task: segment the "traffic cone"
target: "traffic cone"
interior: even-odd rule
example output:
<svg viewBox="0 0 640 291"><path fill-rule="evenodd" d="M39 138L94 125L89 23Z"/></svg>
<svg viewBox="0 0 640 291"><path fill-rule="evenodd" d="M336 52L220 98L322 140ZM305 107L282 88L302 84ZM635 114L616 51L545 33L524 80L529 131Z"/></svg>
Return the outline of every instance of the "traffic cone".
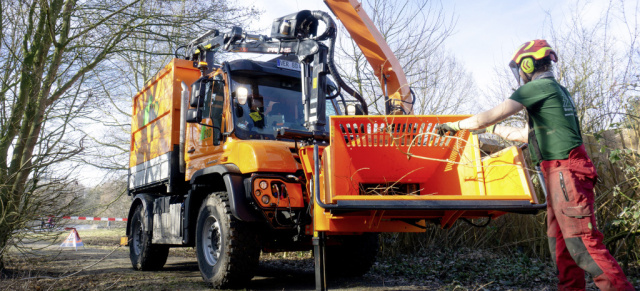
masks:
<svg viewBox="0 0 640 291"><path fill-rule="evenodd" d="M75 247L76 252L78 246L82 246L84 249L84 245L78 233L75 228L69 228L71 229L71 233L69 235L65 240L60 246L61 248L64 247Z"/></svg>

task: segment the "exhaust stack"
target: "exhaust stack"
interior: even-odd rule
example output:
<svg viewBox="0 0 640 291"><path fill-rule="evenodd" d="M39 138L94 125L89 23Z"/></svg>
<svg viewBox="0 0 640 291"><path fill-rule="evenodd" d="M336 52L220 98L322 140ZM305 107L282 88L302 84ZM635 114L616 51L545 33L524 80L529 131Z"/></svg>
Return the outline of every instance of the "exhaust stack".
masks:
<svg viewBox="0 0 640 291"><path fill-rule="evenodd" d="M189 89L187 85L183 82L181 82L182 92L181 96L180 119L180 128L179 151L179 167L181 173L185 173L185 156L184 158L185 151L186 129L186 115L188 106L189 98Z"/></svg>

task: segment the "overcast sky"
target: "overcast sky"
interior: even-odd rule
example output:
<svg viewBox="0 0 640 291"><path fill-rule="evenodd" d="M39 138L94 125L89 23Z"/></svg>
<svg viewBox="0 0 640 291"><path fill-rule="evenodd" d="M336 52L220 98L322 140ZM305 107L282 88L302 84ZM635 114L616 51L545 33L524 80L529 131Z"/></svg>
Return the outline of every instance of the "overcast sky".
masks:
<svg viewBox="0 0 640 291"><path fill-rule="evenodd" d="M490 82L496 78L495 69L498 65L506 67L515 50L520 44L533 39L546 38L544 25L548 25L548 10L555 24L560 24L566 15L570 14L570 9L575 1L547 0L515 1L459 0L457 1L436 1L443 5L445 15L457 18L457 24L455 28L455 34L445 42L446 48L472 72L478 88L485 89ZM252 5L264 11L260 21L254 24L254 29L263 28L260 34L269 34L272 19L301 10L322 10L330 12L322 0L239 0L240 3ZM586 11L585 19L589 19L591 14L596 16L608 1L584 1L590 9ZM627 3L633 2L637 3L637 0L628 0Z"/></svg>

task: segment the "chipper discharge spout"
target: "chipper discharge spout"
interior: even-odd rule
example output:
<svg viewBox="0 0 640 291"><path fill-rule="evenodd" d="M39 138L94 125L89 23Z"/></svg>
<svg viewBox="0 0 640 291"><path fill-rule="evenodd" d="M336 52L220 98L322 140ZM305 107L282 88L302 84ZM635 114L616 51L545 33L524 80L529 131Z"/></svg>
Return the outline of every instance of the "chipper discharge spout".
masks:
<svg viewBox="0 0 640 291"><path fill-rule="evenodd" d="M524 213L534 213L546 205L538 203L521 149L513 146L486 157L482 158L477 136L461 130L455 135L438 136L435 128L437 124L463 119L468 116L391 116L333 116L330 123L330 146L320 147L317 151L318 171L314 171L315 164L311 147L301 149L302 160L309 177L314 173L314 180L318 187L311 187L319 190L315 196L314 215L314 230L329 232L423 232L425 221L437 222L444 228L451 227L458 218L494 218L507 212Z"/></svg>

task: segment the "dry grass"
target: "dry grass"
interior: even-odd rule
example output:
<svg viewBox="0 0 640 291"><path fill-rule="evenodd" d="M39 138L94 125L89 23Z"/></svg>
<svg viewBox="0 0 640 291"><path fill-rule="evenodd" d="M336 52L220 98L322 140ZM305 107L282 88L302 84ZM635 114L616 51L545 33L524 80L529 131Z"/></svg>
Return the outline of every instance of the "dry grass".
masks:
<svg viewBox="0 0 640 291"><path fill-rule="evenodd" d="M548 262L530 256L516 248L504 250L499 249L428 247L406 254L390 255L388 248L392 246L388 240L373 269L362 278L350 279L337 279L329 282L330 289L350 290L553 290L555 278ZM163 270L155 272L139 272L131 270L127 247L119 248L114 244L108 246L100 244L96 246L92 241L116 241L124 230L80 230L80 234L88 247L77 252L69 249L60 251L56 248L50 248L50 257L33 257L11 256L9 277L0 281L0 289L5 290L209 290L200 277L193 248L176 248L171 250L169 262ZM311 252L282 252L284 253L263 254L260 259L261 266L256 277L249 283L248 290L297 290L314 288L313 258ZM628 274L634 285L640 285L637 267L634 273ZM431 234L437 234L435 229ZM438 243L448 243L442 240Z"/></svg>

